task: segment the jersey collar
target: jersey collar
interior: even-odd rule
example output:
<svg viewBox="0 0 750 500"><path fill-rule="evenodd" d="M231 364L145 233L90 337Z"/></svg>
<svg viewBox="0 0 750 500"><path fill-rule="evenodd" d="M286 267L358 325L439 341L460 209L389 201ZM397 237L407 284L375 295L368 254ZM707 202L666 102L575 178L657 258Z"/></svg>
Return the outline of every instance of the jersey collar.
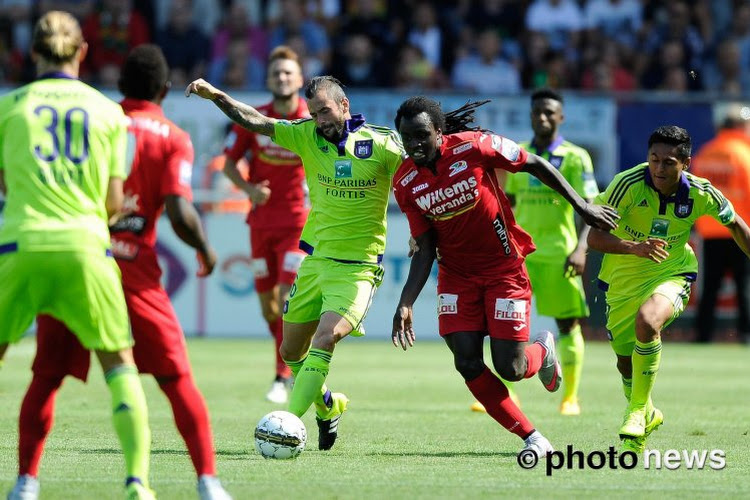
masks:
<svg viewBox="0 0 750 500"><path fill-rule="evenodd" d="M69 74L65 73L61 71L52 71L43 74L37 77L36 80L51 79L62 79L77 80L79 79Z"/></svg>
<svg viewBox="0 0 750 500"><path fill-rule="evenodd" d="M120 103L122 108L127 111L144 111L149 113L163 115L163 111L161 106L151 101L139 99L131 98L124 98Z"/></svg>
<svg viewBox="0 0 750 500"><path fill-rule="evenodd" d="M345 121L343 133L341 140L337 144L337 151L339 156L345 156L345 147L349 134L358 131L365 123L365 118L363 114L353 114L350 119L346 119Z"/></svg>
<svg viewBox="0 0 750 500"><path fill-rule="evenodd" d="M655 191L658 193L661 203L667 203L672 202L682 204L687 203L689 198L690 186L688 178L684 172L681 175L677 191L671 196L665 196L656 189L649 169L646 166L645 171L645 183Z"/></svg>

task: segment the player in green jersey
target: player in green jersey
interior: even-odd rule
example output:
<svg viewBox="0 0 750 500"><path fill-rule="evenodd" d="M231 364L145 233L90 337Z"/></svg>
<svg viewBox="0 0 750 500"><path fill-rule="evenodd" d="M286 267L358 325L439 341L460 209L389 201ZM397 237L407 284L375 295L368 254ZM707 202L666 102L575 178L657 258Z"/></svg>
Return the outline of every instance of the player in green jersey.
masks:
<svg viewBox="0 0 750 500"><path fill-rule="evenodd" d="M96 351L112 398L113 422L125 456L127 474L126 485L128 498L154 498L148 487L150 439L146 402L133 359L127 311L118 268L109 249L108 219L114 216L122 207L127 137L126 121L120 106L77 79L80 63L86 55L87 47L77 22L68 12L52 11L41 17L35 26L32 43L32 58L36 64L37 80L0 98L0 188L6 196L4 223L0 230L0 334L0 355L9 342L18 342L37 314L48 314L64 322L86 348ZM39 484L35 477L21 475L8 498L38 498Z"/></svg>
<svg viewBox="0 0 750 500"><path fill-rule="evenodd" d="M289 411L301 417L314 402L319 430L319 449L330 449L336 440L339 420L348 403L346 395L330 392L325 385L335 344L346 336L364 334L362 322L384 273L381 263L385 247L386 213L392 177L402 161L403 151L398 135L391 129L369 125L362 115L350 113L349 102L339 82L330 75L312 78L304 90L311 118L292 122L267 117L248 105L238 102L200 78L186 87L186 97L193 93L211 101L233 120L250 131L270 136L276 143L300 156L305 170L312 208L299 245L310 254L302 263L285 305L283 342L279 350L296 378L289 405Z"/></svg>
<svg viewBox="0 0 750 500"><path fill-rule="evenodd" d="M607 327L628 402L624 420L619 432L624 449L639 452L644 449L646 438L663 423L663 414L652 404L651 393L660 364L662 344L661 331L680 315L688 301L691 283L695 280L698 268L697 260L688 242L691 229L699 216L708 215L727 227L736 243L746 255L750 256L750 230L744 220L736 214L732 205L708 180L687 173L691 158L691 140L686 130L675 126L663 126L653 131L648 142L648 161L618 174L606 190L594 202L616 208L621 218L618 228L610 232L591 228L588 238L589 247L605 253L599 276L599 284L606 294Z"/></svg>

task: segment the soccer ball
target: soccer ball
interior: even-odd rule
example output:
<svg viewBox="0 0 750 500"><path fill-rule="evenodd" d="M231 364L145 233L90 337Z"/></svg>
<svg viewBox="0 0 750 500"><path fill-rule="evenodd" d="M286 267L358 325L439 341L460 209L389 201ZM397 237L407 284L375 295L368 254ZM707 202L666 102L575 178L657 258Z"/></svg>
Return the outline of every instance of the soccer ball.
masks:
<svg viewBox="0 0 750 500"><path fill-rule="evenodd" d="M265 415L258 423L254 433L256 450L266 459L289 459L297 457L305 447L307 436L305 425L297 416L286 411L278 410Z"/></svg>

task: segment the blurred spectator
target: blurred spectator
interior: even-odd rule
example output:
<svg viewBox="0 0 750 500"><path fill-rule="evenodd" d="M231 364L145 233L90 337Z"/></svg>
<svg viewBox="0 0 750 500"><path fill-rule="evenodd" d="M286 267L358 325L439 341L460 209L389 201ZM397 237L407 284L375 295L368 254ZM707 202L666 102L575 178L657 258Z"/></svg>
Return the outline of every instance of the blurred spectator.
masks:
<svg viewBox="0 0 750 500"><path fill-rule="evenodd" d="M353 0L348 2L339 31L340 36L345 36L349 34L367 34L380 51L389 51L396 43L395 34L389 24L387 16L387 0Z"/></svg>
<svg viewBox="0 0 750 500"><path fill-rule="evenodd" d="M250 54L248 45L244 39L236 39L230 41L222 57L216 59L211 63L208 74L208 80L218 85L222 85L232 89L243 90L259 90L263 88L264 76L265 71L263 62Z"/></svg>
<svg viewBox="0 0 750 500"><path fill-rule="evenodd" d="M714 92L720 92L728 96L738 96L750 94L750 68L741 64L741 51L739 45L735 40L727 39L719 44L716 55L704 67L702 74L705 89Z"/></svg>
<svg viewBox="0 0 750 500"><path fill-rule="evenodd" d="M83 35L89 46L88 54L82 65L84 74L94 79L100 85L106 87L115 87L119 78L120 68L124 62L126 56L133 47L150 41L150 36L145 19L137 12L133 10L131 0L102 0L98 9L86 17L82 27Z"/></svg>
<svg viewBox="0 0 750 500"><path fill-rule="evenodd" d="M738 307L737 332L746 342L750 342L750 265L746 256L736 245L728 230L712 218L702 217L696 221L696 228L704 242L701 254L702 266L702 284L696 324L697 342L711 342L715 325L717 297L726 271L730 270L734 281ZM716 137L701 148L691 161L691 171L697 176L707 178L733 205L738 215L744 219L750 216L750 108L742 105L730 105Z"/></svg>
<svg viewBox="0 0 750 500"><path fill-rule="evenodd" d="M171 0L171 4L168 23L164 29L157 34L156 41L163 51L170 68L170 79L173 86L182 88L189 82L199 77L204 76L207 62L209 57L209 41L192 21L192 8L194 0Z"/></svg>
<svg viewBox="0 0 750 500"><path fill-rule="evenodd" d="M343 84L349 87L377 87L387 85L388 68L377 55L375 46L369 36L363 33L353 33L347 37L341 49L341 54L334 57L334 62L329 73L336 76Z"/></svg>
<svg viewBox="0 0 750 500"><path fill-rule="evenodd" d="M325 73L325 68L322 63L317 57L311 56L308 52L303 38L299 35L294 35L287 40L287 46L288 46L297 53L303 70L303 77L306 81L315 76L319 76Z"/></svg>
<svg viewBox="0 0 750 500"><path fill-rule="evenodd" d="M438 15L434 6L427 2L420 2L416 4L412 13L412 26L408 33L407 38L408 42L413 45L418 46L426 58L433 66L440 67L443 62L443 38L442 31L438 23Z"/></svg>
<svg viewBox="0 0 750 500"><path fill-rule="evenodd" d="M528 32L525 38L524 51L525 58L521 74L522 82L523 87L529 89L541 88L547 86L546 78L545 57L550 49L547 38L542 32Z"/></svg>
<svg viewBox="0 0 750 500"><path fill-rule="evenodd" d="M476 52L458 59L453 68L452 83L457 89L485 94L507 94L517 92L521 89L519 71L515 66L504 60L501 56L501 38L493 28L487 28L479 34L476 44Z"/></svg>
<svg viewBox="0 0 750 500"><path fill-rule="evenodd" d="M566 51L574 55L581 33L585 26L583 14L577 3L573 0L534 0L526 13L525 25L528 30L543 33L547 36L551 48L557 51Z"/></svg>
<svg viewBox="0 0 750 500"><path fill-rule="evenodd" d="M697 29L690 24L690 11L686 2L675 0L667 3L667 7L663 11L662 19L658 20L653 29L647 34L636 69L638 71L648 66L649 60L666 44L670 42L678 42L682 47L681 64L685 72L698 69L700 65L705 43Z"/></svg>
<svg viewBox="0 0 750 500"><path fill-rule="evenodd" d="M648 67L641 78L641 84L642 88L651 90L664 87L668 75L673 69L686 74L690 71L686 68L684 46L680 41L674 39L665 42L659 49L657 56L651 60Z"/></svg>
<svg viewBox="0 0 750 500"><path fill-rule="evenodd" d="M97 2L94 0L37 0L38 14L40 15L52 10L59 10L68 12L78 19L81 23L93 11ZM30 4L34 2L26 1Z"/></svg>
<svg viewBox="0 0 750 500"><path fill-rule="evenodd" d="M580 87L585 90L612 91L630 91L635 89L637 83L633 74L625 68L621 61L620 52L617 43L611 40L606 40L601 47L597 58L591 67L585 69L582 74L581 78Z"/></svg>
<svg viewBox="0 0 750 500"><path fill-rule="evenodd" d="M448 83L447 78L439 67L434 66L424 55L420 48L414 45L408 44L399 50L398 57L398 61L394 73L393 85L398 89L406 91L417 92L423 92L427 90L434 90L446 88Z"/></svg>
<svg viewBox="0 0 750 500"><path fill-rule="evenodd" d="M27 0L0 0L0 29L10 31L11 37L11 42L7 45L18 50L25 55L29 50L32 30L31 19L32 12L31 3Z"/></svg>
<svg viewBox="0 0 750 500"><path fill-rule="evenodd" d="M493 28L498 30L503 40L512 40L517 41L523 33L524 21L524 11L520 2L513 0L477 0L471 2L466 17L466 23L477 31L482 31L486 28Z"/></svg>
<svg viewBox="0 0 750 500"><path fill-rule="evenodd" d="M192 24L196 26L205 36L210 37L215 33L221 20L223 11L228 10L222 8L222 0L192 0L191 18ZM166 29L171 17L171 0L154 0L153 3L155 7L156 23L157 31Z"/></svg>
<svg viewBox="0 0 750 500"><path fill-rule="evenodd" d="M304 42L308 60L316 59L324 69L330 65L330 50L327 33L321 25L311 18L307 12L299 6L295 0L280 0L281 13L278 26L270 32L270 44L272 48L281 45L290 45L289 39L294 36L300 36Z"/></svg>
<svg viewBox="0 0 750 500"><path fill-rule="evenodd" d="M10 22L7 20L0 19L0 84L7 83L14 83L19 82L22 78L25 54L19 50L14 46L13 39L13 31Z"/></svg>
<svg viewBox="0 0 750 500"><path fill-rule="evenodd" d="M639 0L588 0L585 5L584 14L586 28L590 30L598 30L604 35L623 44L633 47L637 41L637 35L642 25L642 7Z"/></svg>
<svg viewBox="0 0 750 500"><path fill-rule="evenodd" d="M664 72L664 76L660 84L656 90L662 91L674 95L678 95L683 94L689 91L688 74L680 67L675 67L670 67Z"/></svg>
<svg viewBox="0 0 750 500"><path fill-rule="evenodd" d="M741 57L741 64L744 69L750 67L750 2L744 0L735 8L729 30L725 38L735 40L740 49Z"/></svg>

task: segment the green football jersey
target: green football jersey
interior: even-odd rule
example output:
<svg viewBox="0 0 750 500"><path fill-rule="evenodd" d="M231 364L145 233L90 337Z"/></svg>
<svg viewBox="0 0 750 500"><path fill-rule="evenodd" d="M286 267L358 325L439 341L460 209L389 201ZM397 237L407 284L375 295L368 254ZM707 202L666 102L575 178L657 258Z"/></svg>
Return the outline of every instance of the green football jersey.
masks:
<svg viewBox="0 0 750 500"><path fill-rule="evenodd" d="M317 132L315 123L311 118L292 122L281 120L276 122L273 141L299 155L303 162L311 203L311 210L303 235L312 236L315 242L309 242L315 255L341 260L373 263L381 260L385 249L386 213L393 175L401 163L404 154L399 137L393 130L366 124L362 115L355 115L347 121L345 137L338 145L330 142Z"/></svg>
<svg viewBox="0 0 750 500"><path fill-rule="evenodd" d="M636 292L645 284L680 275L695 276L699 267L696 257L688 242L691 229L698 217L708 215L726 226L735 220L734 206L708 180L683 172L677 193L669 197L663 197L654 187L647 163L643 163L616 175L607 189L596 198L595 203L610 206L616 209L621 217L617 228L611 233L624 240L643 241L650 237L666 240L669 257L659 264L647 259L627 254L605 254L599 275L603 288L616 295L629 295Z"/></svg>
<svg viewBox="0 0 750 500"><path fill-rule="evenodd" d="M558 193L527 172L508 174L504 191L515 198L514 214L519 225L530 234L536 246L537 250L526 257L529 261L550 263L561 262L577 247L578 235L573 207ZM586 199L593 199L599 192L594 176L591 158L586 150L565 140L560 137L545 150L540 152L531 142L520 143L521 147L548 160L572 186L579 195Z"/></svg>
<svg viewBox="0 0 750 500"><path fill-rule="evenodd" d="M0 245L17 245L18 250L50 250L101 249L110 247L105 201L110 177L125 178L127 127L125 117L119 105L84 83L55 73L52 77L39 79L0 98L0 167L4 172L7 193L3 224L0 228Z"/></svg>

